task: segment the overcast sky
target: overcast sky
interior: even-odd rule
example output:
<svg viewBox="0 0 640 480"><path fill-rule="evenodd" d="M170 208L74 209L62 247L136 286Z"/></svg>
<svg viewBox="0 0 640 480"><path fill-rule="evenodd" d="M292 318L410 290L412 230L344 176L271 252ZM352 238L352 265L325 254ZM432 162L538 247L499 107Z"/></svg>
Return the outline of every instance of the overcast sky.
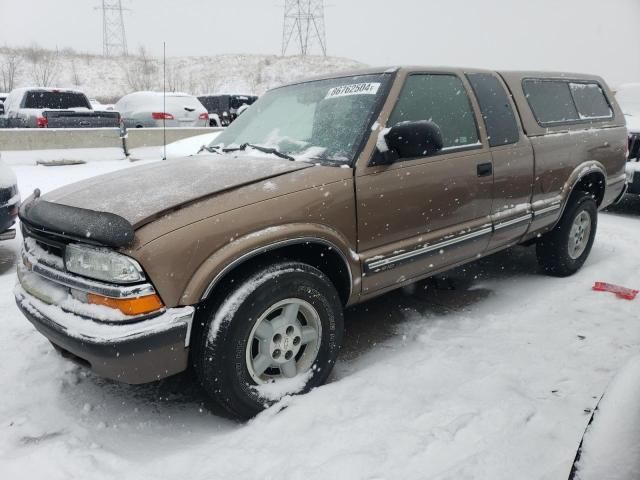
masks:
<svg viewBox="0 0 640 480"><path fill-rule="evenodd" d="M603 74L610 82L640 81L640 0L327 0L326 25L329 55L353 58L369 64L383 65L403 63L525 69L546 69L580 71ZM161 54L163 41L167 41L167 54L171 56L229 53L257 53L278 54L280 50L284 0L122 0L126 8L125 21L130 51L143 44L151 53ZM0 0L0 44L15 46L37 43L47 47L72 47L78 50L98 53L102 52L102 19L98 0Z"/></svg>

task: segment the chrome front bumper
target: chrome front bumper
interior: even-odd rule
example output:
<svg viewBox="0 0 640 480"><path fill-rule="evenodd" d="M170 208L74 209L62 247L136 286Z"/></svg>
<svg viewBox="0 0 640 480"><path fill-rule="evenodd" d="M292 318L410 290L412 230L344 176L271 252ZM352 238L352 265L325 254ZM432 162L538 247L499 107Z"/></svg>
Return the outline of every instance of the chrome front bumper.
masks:
<svg viewBox="0 0 640 480"><path fill-rule="evenodd" d="M194 313L193 307L167 310L162 316L132 324L117 325L100 323L65 312L58 307L45 304L24 291L19 285L14 291L18 307L39 332L45 336L62 355L106 378L129 384L140 384L152 382L185 371L188 365L189 349L185 345L188 341Z"/></svg>
<svg viewBox="0 0 640 480"><path fill-rule="evenodd" d="M30 294L20 285L15 285L14 294L19 307L39 319L46 320L49 325L57 330L81 341L97 344L114 344L165 333L178 327L184 327L185 333L182 346L188 347L195 312L195 308L190 306L168 309L160 315L152 318L131 323L107 323L78 315L64 310L58 306L46 303Z"/></svg>
<svg viewBox="0 0 640 480"><path fill-rule="evenodd" d="M118 298L129 298L155 291L150 284L123 286L102 283L80 277L41 262L33 255L23 249L22 260L18 266L19 281L14 290L17 305L30 322L64 355L93 370L102 376L127 383L135 384L151 382L181 372L187 368L190 338L196 308L190 306L164 309L151 316L143 317L118 317L111 308L83 303L76 299L70 292L94 292Z"/></svg>

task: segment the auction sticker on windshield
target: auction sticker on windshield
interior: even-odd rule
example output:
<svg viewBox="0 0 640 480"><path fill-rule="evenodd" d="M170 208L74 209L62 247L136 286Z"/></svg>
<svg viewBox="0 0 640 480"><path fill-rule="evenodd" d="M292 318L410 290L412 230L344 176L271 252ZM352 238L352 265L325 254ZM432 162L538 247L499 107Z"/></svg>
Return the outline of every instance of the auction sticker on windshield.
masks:
<svg viewBox="0 0 640 480"><path fill-rule="evenodd" d="M368 83L362 83L340 86L330 89L325 99L355 95L375 95L378 91L381 83L377 82L372 82Z"/></svg>

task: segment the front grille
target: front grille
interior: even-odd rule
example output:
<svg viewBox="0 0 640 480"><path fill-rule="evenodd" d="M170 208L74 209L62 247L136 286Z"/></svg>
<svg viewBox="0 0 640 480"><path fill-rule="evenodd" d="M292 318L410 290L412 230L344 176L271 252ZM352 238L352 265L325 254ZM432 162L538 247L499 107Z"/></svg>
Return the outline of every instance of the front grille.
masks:
<svg viewBox="0 0 640 480"><path fill-rule="evenodd" d="M61 247L59 247L47 244L36 240L36 244L41 248L48 253L62 258L64 255L64 249Z"/></svg>
<svg viewBox="0 0 640 480"><path fill-rule="evenodd" d="M631 133L628 138L629 142L629 156L628 161L640 161L640 133Z"/></svg>
<svg viewBox="0 0 640 480"><path fill-rule="evenodd" d="M64 251L66 244L70 243L70 240L60 236L46 232L44 232L34 229L22 222L21 224L22 232L24 238L33 238L38 244L40 246L47 251L56 255L63 256Z"/></svg>
<svg viewBox="0 0 640 480"><path fill-rule="evenodd" d="M41 253L38 255L42 258L40 260L44 263L55 268L62 269L65 248L65 244L60 242L59 239L54 238L50 238L40 232L34 231L23 223L21 224L23 236L25 243L31 241L35 243L35 248L39 249Z"/></svg>

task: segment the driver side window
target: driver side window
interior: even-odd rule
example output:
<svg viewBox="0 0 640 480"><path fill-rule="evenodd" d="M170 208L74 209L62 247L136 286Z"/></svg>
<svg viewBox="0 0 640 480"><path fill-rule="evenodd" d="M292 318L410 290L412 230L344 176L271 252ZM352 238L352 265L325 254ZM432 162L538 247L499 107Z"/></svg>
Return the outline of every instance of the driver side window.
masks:
<svg viewBox="0 0 640 480"><path fill-rule="evenodd" d="M388 128L402 122L426 120L430 120L440 127L443 139L443 148L453 148L474 145L479 143L478 131L475 118L467 92L462 82L457 76L448 74L413 74L408 77L401 93L387 124Z"/></svg>

